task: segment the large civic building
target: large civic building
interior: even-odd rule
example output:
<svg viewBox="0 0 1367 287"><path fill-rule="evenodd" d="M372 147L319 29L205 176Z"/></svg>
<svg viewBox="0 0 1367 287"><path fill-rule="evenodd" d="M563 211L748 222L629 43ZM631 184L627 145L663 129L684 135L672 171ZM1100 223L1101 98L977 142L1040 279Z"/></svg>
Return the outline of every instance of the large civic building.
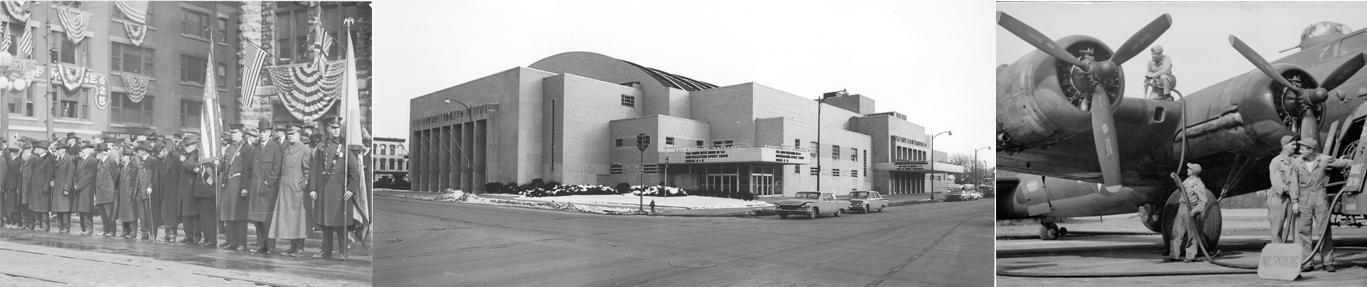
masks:
<svg viewBox="0 0 1367 287"><path fill-rule="evenodd" d="M287 112L265 76L254 94L260 101L254 108L242 108L242 56L238 54L248 37L266 48L266 66L303 62L302 51L312 26L306 16L321 10L321 24L339 43L330 47L329 60L341 59L348 34L342 33L344 18L358 18L363 25L356 30L358 59L363 80L361 92L362 104L369 107L369 36L370 8L368 2L323 2L311 7L295 2L159 2L118 1L98 2L66 1L10 2L0 8L0 36L8 39L5 52L30 66L29 84L24 90L4 89L1 93L8 113L0 120L7 129L4 136L46 138L48 129L57 134L74 133L82 137L101 135L120 137L156 132L162 134L198 131L205 89L217 89L225 123L255 126L258 119L268 119L280 123L301 123ZM206 88L207 77L214 77L215 86ZM211 46L214 51L210 65L209 52ZM369 123L368 111L361 121ZM336 114L335 107L327 116Z"/></svg>
<svg viewBox="0 0 1367 287"><path fill-rule="evenodd" d="M753 193L764 197L816 190L844 194L851 190L877 190L886 194L925 193L933 175L962 172L962 167L946 163L929 164L929 158L943 159L944 153L930 151L925 127L907 121L905 116L896 112L876 112L874 99L854 94L799 96L753 82L722 86L595 53L570 51L543 59L527 67L516 67L435 92L411 100L410 175L414 190L433 191L450 188L481 192L487 182L526 184L534 179L572 184L665 184L684 188ZM637 147L641 136L650 138L643 151Z"/></svg>

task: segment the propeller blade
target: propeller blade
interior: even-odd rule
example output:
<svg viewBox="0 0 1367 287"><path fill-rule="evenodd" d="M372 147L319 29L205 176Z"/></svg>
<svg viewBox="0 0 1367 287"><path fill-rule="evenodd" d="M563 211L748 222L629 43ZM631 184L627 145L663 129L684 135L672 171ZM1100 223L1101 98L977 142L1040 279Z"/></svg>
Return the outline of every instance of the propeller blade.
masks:
<svg viewBox="0 0 1367 287"><path fill-rule="evenodd" d="M1359 53L1340 66L1330 74L1321 82L1320 87L1321 87L1327 90L1332 90L1348 80L1362 68L1367 61L1361 53Z"/></svg>
<svg viewBox="0 0 1367 287"><path fill-rule="evenodd" d="M1302 139L1315 139L1317 142L1324 143L1317 138L1318 134L1318 119L1314 114L1307 109L1302 114L1302 119L1300 125L1300 133ZM1312 147L1318 150L1320 147Z"/></svg>
<svg viewBox="0 0 1367 287"><path fill-rule="evenodd" d="M1157 18L1134 34L1116 50L1114 55L1110 60L1114 62L1118 65L1122 64L1141 52L1150 45L1168 29L1171 25L1171 16L1165 13Z"/></svg>
<svg viewBox="0 0 1367 287"><path fill-rule="evenodd" d="M1102 173L1105 187L1113 192L1120 189L1122 182L1117 143L1117 136L1115 130L1113 113L1110 108L1110 101L1103 89L1097 88L1093 95L1091 107L1091 121L1095 148Z"/></svg>
<svg viewBox="0 0 1367 287"><path fill-rule="evenodd" d="M1037 30L1024 23L1008 14L999 11L997 15L997 21L999 25L1033 46L1059 60L1066 62L1075 66L1086 68L1086 66L1073 55L1065 50L1052 40Z"/></svg>
<svg viewBox="0 0 1367 287"><path fill-rule="evenodd" d="M1234 35L1230 35L1229 38L1231 44L1235 49L1255 66L1259 70L1269 77L1286 87L1288 87L1294 91L1299 95L1303 95L1304 91L1298 87L1293 85L1286 79L1275 71L1268 62Z"/></svg>

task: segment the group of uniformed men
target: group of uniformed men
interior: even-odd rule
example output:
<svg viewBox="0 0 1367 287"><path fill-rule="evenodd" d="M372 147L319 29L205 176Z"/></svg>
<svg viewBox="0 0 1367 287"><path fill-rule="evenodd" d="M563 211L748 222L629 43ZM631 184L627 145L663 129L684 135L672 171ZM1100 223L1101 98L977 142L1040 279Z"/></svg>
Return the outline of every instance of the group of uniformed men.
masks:
<svg viewBox="0 0 1367 287"><path fill-rule="evenodd" d="M1327 227L1331 212L1326 192L1326 186L1329 180L1326 169L1330 167L1346 167L1352 164L1350 160L1336 158L1316 152L1319 143L1313 138L1300 138L1288 135L1281 138L1282 150L1272 161L1269 166L1271 186L1267 199L1270 223L1273 231L1272 243L1285 243L1291 240L1302 246L1302 255L1306 258L1314 258L1312 234L1316 231L1323 231L1322 244L1319 254L1323 268L1331 273L1336 270L1333 261L1333 243L1331 239L1331 229ZM1286 228L1287 223L1295 228ZM1287 239L1294 235L1294 240Z"/></svg>
<svg viewBox="0 0 1367 287"><path fill-rule="evenodd" d="M0 141L0 148L6 152L0 160L0 225L10 228L71 234L71 215L76 213L81 236L96 234L93 218L101 217L100 237L117 237L122 226L122 238L174 243L209 247L297 256L303 254L304 240L314 228L323 231L322 251L313 257L332 258L335 244L348 244L347 230L355 230L356 239L362 238L358 221L348 217L357 196L368 196L360 157L366 151L344 147L338 121L328 122L325 134L311 136L304 128L260 122L259 128L233 128L223 137L222 152L212 164L200 163L200 136L193 134L177 134L164 138L153 133L129 140L95 137L86 142L72 134L55 141L23 139L16 144ZM248 225L254 225L256 237L255 250L248 245ZM288 240L289 248L283 252L275 251L275 240ZM225 235L220 243L219 230Z"/></svg>

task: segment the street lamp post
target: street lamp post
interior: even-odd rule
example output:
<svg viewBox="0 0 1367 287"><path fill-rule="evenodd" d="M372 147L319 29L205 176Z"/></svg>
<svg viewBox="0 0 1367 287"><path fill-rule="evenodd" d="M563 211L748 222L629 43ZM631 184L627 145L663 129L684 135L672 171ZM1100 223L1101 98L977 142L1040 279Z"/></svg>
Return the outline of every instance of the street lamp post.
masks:
<svg viewBox="0 0 1367 287"><path fill-rule="evenodd" d="M930 200L934 201L934 196L936 177L934 176L935 172L934 147L934 142L935 138L943 134L947 134L952 136L952 131L947 130L938 133L932 136L930 140L930 150L929 155L931 179L931 184L929 192L930 196Z"/></svg>
<svg viewBox="0 0 1367 287"><path fill-rule="evenodd" d="M818 104L817 130L817 142L814 148L814 153L817 160L816 165L817 170L816 187L816 191L821 192L821 179L823 170L821 163L821 157L819 153L821 149L822 138L821 137L821 117L822 105L824 104L824 100L835 97L847 95L847 91L844 89L838 91L823 93L821 97L816 100Z"/></svg>
<svg viewBox="0 0 1367 287"><path fill-rule="evenodd" d="M974 150L974 158L972 175L974 180L973 180L975 187L980 185L980 177L978 173L978 151L990 148L990 146L984 146Z"/></svg>
<svg viewBox="0 0 1367 287"><path fill-rule="evenodd" d="M460 144L453 140L453 142L461 156L465 165L464 169L461 173L468 173L471 184L471 186L462 190L467 190L473 194L474 189L474 175L470 158L473 157L473 149L469 149L470 155L466 156L467 149L462 148ZM467 121L470 125L469 130L470 134L469 138L462 135L462 141L467 138L471 139L471 144L474 145L474 134L473 130L474 126L473 117L470 106L454 98L445 99L445 103L454 103L459 104L464 108L464 112L467 117ZM464 186L463 181L456 183L458 185ZM464 125L462 123L462 129L465 130ZM463 130L461 134L465 134ZM459 175L456 179L459 180Z"/></svg>

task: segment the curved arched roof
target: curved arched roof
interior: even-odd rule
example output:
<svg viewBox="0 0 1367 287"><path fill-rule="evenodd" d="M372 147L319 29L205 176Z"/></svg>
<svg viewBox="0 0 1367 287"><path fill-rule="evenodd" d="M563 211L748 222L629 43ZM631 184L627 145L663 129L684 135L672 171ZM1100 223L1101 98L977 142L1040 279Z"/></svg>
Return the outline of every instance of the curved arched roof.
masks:
<svg viewBox="0 0 1367 287"><path fill-rule="evenodd" d="M629 81L652 80L664 86L687 91L697 91L715 88L719 87L713 84L637 64L629 61L613 58L605 55L589 52L567 52L548 57L534 63L529 67L552 72L574 74L598 79L606 81L621 82ZM648 77L639 77L641 74Z"/></svg>

